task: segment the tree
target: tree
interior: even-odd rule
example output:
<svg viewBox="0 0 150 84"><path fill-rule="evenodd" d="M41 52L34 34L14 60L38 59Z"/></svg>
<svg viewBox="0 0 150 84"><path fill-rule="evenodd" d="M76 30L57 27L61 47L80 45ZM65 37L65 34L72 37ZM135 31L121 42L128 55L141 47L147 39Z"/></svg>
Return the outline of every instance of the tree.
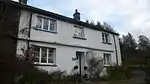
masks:
<svg viewBox="0 0 150 84"><path fill-rule="evenodd" d="M149 44L149 40L146 36L142 35L141 35L137 38L139 38L138 41L139 42L138 45L138 49L141 50L146 50L150 47Z"/></svg>
<svg viewBox="0 0 150 84"><path fill-rule="evenodd" d="M101 24L98 20L96 26L100 27L101 25Z"/></svg>
<svg viewBox="0 0 150 84"><path fill-rule="evenodd" d="M0 79L3 81L0 83L5 84L11 84L13 81L17 73L19 73L21 68L20 67L21 62L18 62L16 58L16 47L17 43L16 39L13 38L17 37L18 26L19 22L20 13L21 9L20 9L16 6L12 4L11 5L11 0L0 0L0 47L1 45L0 52L1 65L0 72L1 76Z"/></svg>
<svg viewBox="0 0 150 84"><path fill-rule="evenodd" d="M102 25L105 30L106 28L106 30L114 32L114 30L108 23L104 22L103 21L103 25Z"/></svg>
<svg viewBox="0 0 150 84"><path fill-rule="evenodd" d="M95 25L94 21L92 20L90 23L91 25Z"/></svg>
<svg viewBox="0 0 150 84"><path fill-rule="evenodd" d="M123 50L127 51L131 51L129 50L134 51L135 51L137 46L137 44L135 40L131 34L129 32L125 37L123 34L122 39L122 44Z"/></svg>
<svg viewBox="0 0 150 84"><path fill-rule="evenodd" d="M87 19L86 22L87 23L89 24L89 21Z"/></svg>
<svg viewBox="0 0 150 84"><path fill-rule="evenodd" d="M96 25L98 28L102 28L102 26L100 22L98 20Z"/></svg>

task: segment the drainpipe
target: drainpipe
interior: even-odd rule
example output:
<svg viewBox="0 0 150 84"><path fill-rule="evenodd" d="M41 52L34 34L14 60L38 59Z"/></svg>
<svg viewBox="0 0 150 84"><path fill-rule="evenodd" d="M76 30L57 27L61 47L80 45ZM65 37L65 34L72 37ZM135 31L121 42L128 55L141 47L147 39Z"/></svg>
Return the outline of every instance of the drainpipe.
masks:
<svg viewBox="0 0 150 84"><path fill-rule="evenodd" d="M114 43L116 55L116 59L117 65L118 67L118 54L117 49L115 36L113 34Z"/></svg>
<svg viewBox="0 0 150 84"><path fill-rule="evenodd" d="M29 22L29 30L28 35L28 39L30 39L30 38L31 33L30 35L31 31L32 19L32 15L34 14L30 13ZM25 60L28 60L29 54L28 55L29 51L29 46L30 48L29 43L31 41L27 40L27 59Z"/></svg>

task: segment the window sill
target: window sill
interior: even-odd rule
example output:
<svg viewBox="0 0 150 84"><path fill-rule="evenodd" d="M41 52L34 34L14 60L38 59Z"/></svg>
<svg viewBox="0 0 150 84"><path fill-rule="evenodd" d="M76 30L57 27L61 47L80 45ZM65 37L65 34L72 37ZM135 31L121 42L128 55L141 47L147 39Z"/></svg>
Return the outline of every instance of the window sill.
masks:
<svg viewBox="0 0 150 84"><path fill-rule="evenodd" d="M57 32L45 30L40 29L36 28L33 28L33 29L46 32L53 33L57 34Z"/></svg>
<svg viewBox="0 0 150 84"><path fill-rule="evenodd" d="M34 63L35 66L50 66L57 67L57 65L56 64L46 63Z"/></svg>
<svg viewBox="0 0 150 84"><path fill-rule="evenodd" d="M80 37L73 36L73 38L77 39L86 40L88 39Z"/></svg>
<svg viewBox="0 0 150 84"><path fill-rule="evenodd" d="M106 67L112 67L112 65L107 65L109 64L105 65L102 66Z"/></svg>
<svg viewBox="0 0 150 84"><path fill-rule="evenodd" d="M104 42L101 43L112 45L112 43Z"/></svg>

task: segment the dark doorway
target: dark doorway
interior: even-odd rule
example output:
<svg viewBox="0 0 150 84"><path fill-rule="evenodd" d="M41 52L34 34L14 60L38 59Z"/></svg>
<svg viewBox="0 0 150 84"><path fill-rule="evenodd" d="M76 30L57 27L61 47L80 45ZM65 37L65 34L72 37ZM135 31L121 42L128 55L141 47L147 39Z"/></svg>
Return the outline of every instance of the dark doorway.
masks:
<svg viewBox="0 0 150 84"><path fill-rule="evenodd" d="M76 57L79 62L79 75L83 74L82 73L82 67L83 67L82 63L82 59L84 55L84 52L81 52L77 51L76 53Z"/></svg>

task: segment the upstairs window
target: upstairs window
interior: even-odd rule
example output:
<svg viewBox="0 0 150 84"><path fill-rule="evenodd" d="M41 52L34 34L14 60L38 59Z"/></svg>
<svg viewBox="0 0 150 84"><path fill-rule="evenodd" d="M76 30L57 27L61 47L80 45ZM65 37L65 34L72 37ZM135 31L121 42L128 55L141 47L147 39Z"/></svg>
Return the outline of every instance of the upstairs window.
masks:
<svg viewBox="0 0 150 84"><path fill-rule="evenodd" d="M52 32L56 32L57 30L57 24L56 20L51 19L39 16L37 16L36 27L38 29Z"/></svg>
<svg viewBox="0 0 150 84"><path fill-rule="evenodd" d="M74 37L85 38L84 29L84 28L76 26L74 26Z"/></svg>
<svg viewBox="0 0 150 84"><path fill-rule="evenodd" d="M102 33L102 41L105 43L110 43L110 37L108 33Z"/></svg>
<svg viewBox="0 0 150 84"><path fill-rule="evenodd" d="M48 29L49 25L48 27L49 23L49 20L45 18L43 18L43 29L46 30L50 30Z"/></svg>
<svg viewBox="0 0 150 84"><path fill-rule="evenodd" d="M34 46L33 49L34 54L35 58L34 62L36 63L43 64L55 64L56 53L56 49L54 48L48 48L44 47Z"/></svg>
<svg viewBox="0 0 150 84"><path fill-rule="evenodd" d="M105 53L103 54L104 58L103 56L104 60L104 65L111 65L111 54L107 54Z"/></svg>

